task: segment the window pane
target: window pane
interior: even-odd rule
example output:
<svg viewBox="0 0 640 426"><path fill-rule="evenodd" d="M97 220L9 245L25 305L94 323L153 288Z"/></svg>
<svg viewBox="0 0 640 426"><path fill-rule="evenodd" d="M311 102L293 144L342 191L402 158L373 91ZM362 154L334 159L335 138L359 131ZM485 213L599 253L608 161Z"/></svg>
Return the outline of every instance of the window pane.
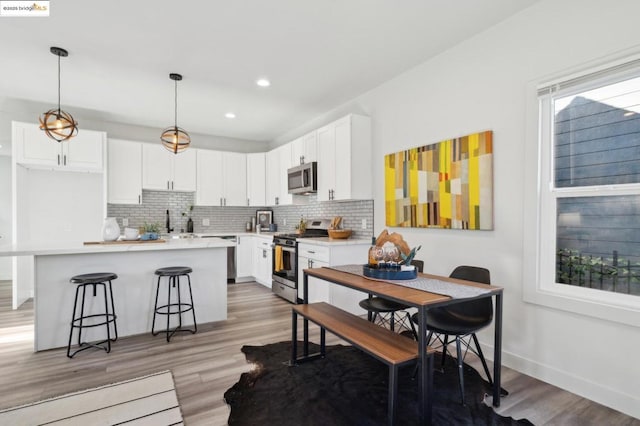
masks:
<svg viewBox="0 0 640 426"><path fill-rule="evenodd" d="M640 194L629 196L613 196L562 198L557 200L557 226L556 249L557 256L556 271L556 279L558 283L574 285L628 294L640 295Z"/></svg>
<svg viewBox="0 0 640 426"><path fill-rule="evenodd" d="M640 77L576 94L554 99L554 179L556 187L573 187L597 185L640 183Z"/></svg>

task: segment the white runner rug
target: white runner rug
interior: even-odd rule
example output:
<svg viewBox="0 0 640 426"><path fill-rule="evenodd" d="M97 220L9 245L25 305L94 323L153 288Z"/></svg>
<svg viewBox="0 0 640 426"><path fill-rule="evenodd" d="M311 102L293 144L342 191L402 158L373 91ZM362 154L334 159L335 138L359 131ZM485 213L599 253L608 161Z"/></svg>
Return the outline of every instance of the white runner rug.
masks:
<svg viewBox="0 0 640 426"><path fill-rule="evenodd" d="M0 411L0 425L128 425L184 425L175 389L173 378L170 371L164 371L147 376L77 392L29 404Z"/></svg>

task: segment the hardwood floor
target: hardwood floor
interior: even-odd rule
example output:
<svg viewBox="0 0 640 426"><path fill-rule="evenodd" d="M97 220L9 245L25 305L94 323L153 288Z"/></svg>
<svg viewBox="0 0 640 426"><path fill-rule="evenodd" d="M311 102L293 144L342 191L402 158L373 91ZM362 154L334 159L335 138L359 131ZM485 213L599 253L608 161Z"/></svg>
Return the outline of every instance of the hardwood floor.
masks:
<svg viewBox="0 0 640 426"><path fill-rule="evenodd" d="M120 339L114 343L110 355L100 351L86 350L71 360L66 357L65 348L33 353L33 304L28 302L16 311L11 310L11 283L3 280L0 284L0 409L70 392L115 382L167 369L172 370L185 422L189 425L225 425L228 417L228 408L222 394L237 381L241 373L251 369L240 349L244 344L261 345L290 339L290 304L275 296L265 287L255 283L241 283L228 285L228 317L226 321L199 325L198 333L177 335L167 344L163 336L152 337L150 333ZM535 424L564 425L627 425L640 426L640 421L509 369L503 367L503 388L510 390L510 396L504 398L499 413L517 418L526 417ZM327 334L329 344L340 342Z"/></svg>

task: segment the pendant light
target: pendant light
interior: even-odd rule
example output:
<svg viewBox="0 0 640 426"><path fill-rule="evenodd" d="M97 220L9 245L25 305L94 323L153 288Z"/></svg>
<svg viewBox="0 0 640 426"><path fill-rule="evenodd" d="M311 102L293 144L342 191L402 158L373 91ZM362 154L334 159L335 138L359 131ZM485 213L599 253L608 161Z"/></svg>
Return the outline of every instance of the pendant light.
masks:
<svg viewBox="0 0 640 426"><path fill-rule="evenodd" d="M57 109L52 109L43 114L39 119L40 123L40 129L44 131L48 137L59 142L67 140L77 135L78 131L78 124L71 115L60 108L60 58L69 56L67 50L57 47L51 47L50 52L58 57L58 105Z"/></svg>
<svg viewBox="0 0 640 426"><path fill-rule="evenodd" d="M177 82L182 80L182 75L174 73L172 73L168 76L175 82L174 122L174 126L166 128L162 133L161 138L162 143L166 149L176 154L183 151L189 147L191 141L188 133L184 129L177 127Z"/></svg>

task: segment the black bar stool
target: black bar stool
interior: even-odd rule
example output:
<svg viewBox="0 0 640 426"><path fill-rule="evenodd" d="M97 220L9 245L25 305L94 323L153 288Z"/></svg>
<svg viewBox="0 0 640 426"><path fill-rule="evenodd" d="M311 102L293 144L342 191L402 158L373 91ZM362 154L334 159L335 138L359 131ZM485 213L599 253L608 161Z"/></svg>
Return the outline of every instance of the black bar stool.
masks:
<svg viewBox="0 0 640 426"><path fill-rule="evenodd" d="M111 281L118 278L115 273L89 273L71 277L70 282L77 285L76 290L67 351L67 357L72 358L79 352L92 347L102 349L109 353L111 349L111 342L115 342L118 336L115 310L114 305ZM85 305L87 286L91 286L93 290L93 296L97 297L97 286L102 286L104 298L104 312L89 314L85 314ZM106 326L106 340L92 343L82 342L82 330L88 328L97 327L99 326ZM78 335L77 344L79 348L71 354L71 344L73 336L73 330L78 328ZM77 312L80 289L82 292L82 296L79 317ZM112 338L110 324L113 324L114 334Z"/></svg>
<svg viewBox="0 0 640 426"><path fill-rule="evenodd" d="M188 331L195 335L197 328L193 298L189 273L193 272L191 267L167 267L158 269L154 272L158 277L152 328L152 335L156 335L165 331L167 343L171 337L177 332ZM158 300L160 289L161 277L168 277L167 286L167 304L158 306ZM182 302L180 286L180 277L186 276L188 280L189 298L190 303ZM192 311L193 321L193 329L182 328L182 314L189 311ZM166 315L167 319L166 329L155 332L156 315ZM178 326L172 330L170 328L170 319L172 315L178 315ZM171 302L171 289L174 288L177 295L177 302Z"/></svg>

